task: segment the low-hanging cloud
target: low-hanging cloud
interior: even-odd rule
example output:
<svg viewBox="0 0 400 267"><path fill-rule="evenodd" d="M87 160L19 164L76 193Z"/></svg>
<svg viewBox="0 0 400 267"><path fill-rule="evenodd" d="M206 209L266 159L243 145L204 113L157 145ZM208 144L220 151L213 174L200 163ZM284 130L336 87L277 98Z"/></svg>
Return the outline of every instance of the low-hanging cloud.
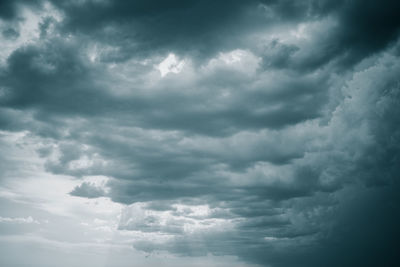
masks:
<svg viewBox="0 0 400 267"><path fill-rule="evenodd" d="M266 266L393 266L399 218L398 198L400 155L399 105L400 98L399 21L396 16L398 1L287 1L149 1L14 1L0 1L0 30L5 49L0 56L0 121L1 137L0 188L10 188L10 172L15 177L21 163L18 156L8 157L13 140L4 136L22 134L31 143L44 172L74 181L68 196L91 199L104 198L123 205L116 230L121 232L139 234L130 244L133 249L152 255L161 252L181 257L234 256L244 264ZM173 58L176 66L167 71L159 66L169 58ZM31 34L24 31L26 21L36 21ZM90 177L104 177L101 184L91 182ZM21 180L31 174L20 172ZM5 222L11 222L11 217L0 217ZM17 222L29 220L18 216Z"/></svg>

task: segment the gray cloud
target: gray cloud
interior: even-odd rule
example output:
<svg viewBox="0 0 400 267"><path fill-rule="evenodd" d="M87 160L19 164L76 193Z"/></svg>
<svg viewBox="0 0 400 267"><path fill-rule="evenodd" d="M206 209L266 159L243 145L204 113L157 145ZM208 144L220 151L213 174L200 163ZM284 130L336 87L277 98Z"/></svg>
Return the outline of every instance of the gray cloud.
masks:
<svg viewBox="0 0 400 267"><path fill-rule="evenodd" d="M87 198L105 197L124 206L117 227L118 231L140 233L142 237L131 242L134 249L148 253L164 252L186 257L231 255L248 264L253 263L263 266L393 266L398 221L398 183L400 152L399 108L399 21L396 16L398 1L274 1L171 1L167 2L151 1L55 1L34 3L2 1L0 7L2 38L11 43L0 67L0 129L5 133L24 133L32 142L45 171L54 175L69 176L76 180L93 176L101 176L107 179L103 187L85 180L73 188L69 195ZM4 148L0 154L0 177L18 176L19 157L7 157L11 141L4 137L0 144ZM38 22L29 42L20 42L27 36L23 26L24 8L32 11ZM172 53L182 65L182 69L161 76L157 66Z"/></svg>
<svg viewBox="0 0 400 267"><path fill-rule="evenodd" d="M12 1L3 0L1 1L0 2L0 18L7 20L11 20L18 19L19 11L22 6L26 6L35 7L39 6L40 1L35 1L37 0L31 1L22 0Z"/></svg>
<svg viewBox="0 0 400 267"><path fill-rule="evenodd" d="M70 194L74 196L84 197L91 198L95 198L105 196L106 194L103 188L102 188L91 183L85 182L80 185L75 187L74 189Z"/></svg>

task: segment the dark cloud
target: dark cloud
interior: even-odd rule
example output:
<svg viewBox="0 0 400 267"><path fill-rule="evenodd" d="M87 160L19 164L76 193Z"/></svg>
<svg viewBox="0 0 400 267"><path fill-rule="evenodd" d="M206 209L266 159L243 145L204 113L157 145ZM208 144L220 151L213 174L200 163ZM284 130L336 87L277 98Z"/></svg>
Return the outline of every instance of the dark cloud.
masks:
<svg viewBox="0 0 400 267"><path fill-rule="evenodd" d="M19 156L8 157L12 140L3 133L22 134L34 144L37 156L46 171L55 175L66 175L82 180L69 195L87 198L105 197L124 206L117 227L119 231L138 233L145 238L132 240L134 249L150 253L161 251L187 257L232 255L244 262L268 266L393 266L399 219L397 188L400 162L399 97L399 21L396 16L398 1L272 1L51 1L47 3L0 2L1 29L5 52L0 52L0 127L1 131L0 178L7 177L18 172ZM159 71L160 63L172 58L176 61L168 74ZM37 25L26 25L22 6L31 11ZM87 181L92 176L101 176L106 180L101 185Z"/></svg>
<svg viewBox="0 0 400 267"><path fill-rule="evenodd" d="M381 3L377 3L373 1L335 1L335 4L329 4L324 1L309 1L307 7L309 17L303 17L305 23L314 23L320 25L312 30L312 35L306 38L312 38L312 43L301 45L280 43L279 40L274 40L269 44L267 44L264 52L264 68L272 67L279 68L283 67L303 72L306 71L313 71L318 68L324 67L327 63L335 63L335 71L342 72L346 70L363 59L381 50L396 41L398 36L400 23L397 18L395 10L399 9L399 5L398 1L387 0ZM291 1L281 1L284 3Z"/></svg>
<svg viewBox="0 0 400 267"><path fill-rule="evenodd" d="M104 189L92 183L86 182L85 182L80 185L75 187L70 193L71 195L76 196L90 198L95 198L99 197L106 196Z"/></svg>
<svg viewBox="0 0 400 267"><path fill-rule="evenodd" d="M166 88L162 85L153 92L132 88L133 92L128 97L122 98L114 95L94 77L109 75L101 70L91 69L81 54L75 52L83 48L74 42L64 44L57 38L50 43L45 43L40 46L29 46L18 49L8 58L8 68L2 73L5 92L1 101L4 106L28 109L34 109L38 120L56 120L53 116L77 115L87 117L99 115L108 117L112 113L143 127L172 130L176 129L208 135L229 135L244 129L279 128L317 117L320 113L320 108L326 99L326 91L320 87L325 77L311 76L302 77L278 72L274 76L274 83L270 79L272 75L254 74L238 84L232 85L229 80L215 83L216 78L222 75L242 75L242 73L231 69L217 69L211 78L207 72L203 73L205 81L190 84L191 88L179 84L174 88ZM239 89L248 82L252 83L248 92ZM195 91L198 97L194 98L189 93ZM229 93L228 98L220 94L224 91ZM212 70L214 66L207 66ZM26 77L22 81L19 77Z"/></svg>
<svg viewBox="0 0 400 267"><path fill-rule="evenodd" d="M12 20L18 18L19 9L21 6L25 6L27 5L31 7L33 6L37 6L40 1L32 0L34 1L21 0L13 1L1 0L0 3L0 18L3 19L8 20Z"/></svg>
<svg viewBox="0 0 400 267"><path fill-rule="evenodd" d="M156 1L136 1L128 3L118 1L106 2L96 2L88 1L77 4L61 1L55 1L55 5L62 9L68 15L63 28L66 32L82 32L101 39L122 49L111 59L121 61L133 56L144 56L159 50L165 52L170 50L179 51L193 51L197 53L206 54L218 52L218 48L225 45L227 49L236 47L231 42L240 42L240 34L254 26L254 20L258 20L260 24L265 21L262 12L257 7L257 1L244 2L243 1L222 1L217 3L213 1L170 1L163 3ZM228 40L224 36L231 36Z"/></svg>
<svg viewBox="0 0 400 267"><path fill-rule="evenodd" d="M13 39L15 39L19 37L19 33L14 29L13 28L9 28L7 29L6 29L2 31L2 35L6 38Z"/></svg>
<svg viewBox="0 0 400 267"><path fill-rule="evenodd" d="M11 107L26 108L37 106L41 109L52 110L62 112L75 112L77 108L84 109L87 105L82 103L94 98L88 95L91 91L96 89L86 87L85 80L87 80L88 71L79 59L74 48L67 44L56 44L62 40L54 40L51 44L49 43L42 46L29 46L23 47L15 51L8 59L8 68L2 74L4 78L2 83L6 89L5 95L2 99L3 104Z"/></svg>
<svg viewBox="0 0 400 267"><path fill-rule="evenodd" d="M398 1L387 0L379 4L373 1L349 1L340 11L339 19L340 23L340 29L336 32L337 43L340 44L340 50L344 51L345 55L343 60L343 64L355 62L383 48L389 43L395 41L398 35L399 31L400 22L397 17L395 10L399 9L400 5Z"/></svg>

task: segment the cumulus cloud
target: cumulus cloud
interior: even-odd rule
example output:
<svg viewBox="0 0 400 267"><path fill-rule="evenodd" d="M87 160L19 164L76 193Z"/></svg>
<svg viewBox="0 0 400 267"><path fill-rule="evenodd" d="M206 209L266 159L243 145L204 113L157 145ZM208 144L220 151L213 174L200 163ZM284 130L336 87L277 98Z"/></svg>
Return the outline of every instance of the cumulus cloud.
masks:
<svg viewBox="0 0 400 267"><path fill-rule="evenodd" d="M107 195L106 194L103 188L102 188L91 183L85 182L80 185L75 187L71 192L70 194L74 196L84 197L91 198L95 198L103 196Z"/></svg>
<svg viewBox="0 0 400 267"><path fill-rule="evenodd" d="M68 182L66 197L72 201L82 198L88 201L109 201L123 206L116 223L100 225L114 235L134 236L128 243L134 250L152 255L160 253L182 257L235 256L240 264L267 266L391 266L395 256L395 241L398 236L398 182L400 151L399 109L400 79L398 1L261 1L133 1L0 1L0 29L5 51L0 54L0 125L1 133L0 192L12 191L11 178L34 179L33 174L19 169L27 161L17 149L33 156L42 172ZM4 216L0 222L21 221L25 218ZM23 136L24 142L16 143L12 136Z"/></svg>

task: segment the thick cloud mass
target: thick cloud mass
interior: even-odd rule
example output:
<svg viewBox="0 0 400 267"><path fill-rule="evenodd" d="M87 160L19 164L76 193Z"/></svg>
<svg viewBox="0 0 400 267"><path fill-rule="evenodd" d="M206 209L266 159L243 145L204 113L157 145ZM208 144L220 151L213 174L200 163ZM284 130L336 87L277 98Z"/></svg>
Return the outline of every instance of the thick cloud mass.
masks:
<svg viewBox="0 0 400 267"><path fill-rule="evenodd" d="M400 111L400 35L399 1L317 1L254 0L248 1L123 1L100 0L64 1L21 1L0 1L0 198L10 199L4 205L10 209L17 191L11 193L14 179L23 183L32 179L43 180L38 173L75 183L64 197L72 202L79 198L123 206L110 231L104 219L93 220L96 229L134 237L117 245L127 244L136 251L155 257L160 253L168 255L163 263L173 266L171 257L204 259L199 266L206 266L210 257L233 257L240 266L395 266L396 244L399 237ZM51 227L26 215L0 214L1 235L30 235L31 231L53 242L64 242L63 238L51 235ZM29 266L51 266L51 259L43 263L33 256ZM117 241L93 237L96 243L116 245ZM0 262L12 266L26 266L7 258ZM121 260L109 266L131 266ZM59 208L46 208L49 213L61 213ZM89 266L98 265L84 257ZM78 216L87 216L71 208ZM44 201L37 195L38 204Z"/></svg>

